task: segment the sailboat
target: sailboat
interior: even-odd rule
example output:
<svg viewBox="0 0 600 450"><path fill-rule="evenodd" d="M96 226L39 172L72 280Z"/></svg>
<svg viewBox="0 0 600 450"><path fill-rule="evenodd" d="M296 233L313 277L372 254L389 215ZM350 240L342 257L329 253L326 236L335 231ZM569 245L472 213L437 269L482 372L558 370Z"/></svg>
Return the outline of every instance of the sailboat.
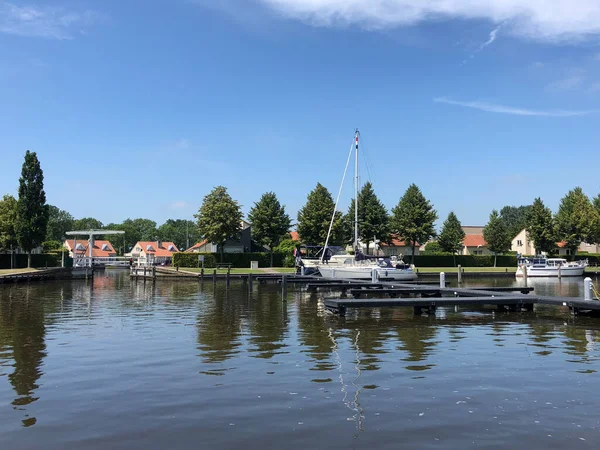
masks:
<svg viewBox="0 0 600 450"><path fill-rule="evenodd" d="M335 217L335 213L352 153L355 155L355 176L354 245L354 256L350 255L340 264L327 265L322 256L318 269L321 276L334 279L410 281L416 280L417 276L412 267L399 261L394 266L389 259L380 257L363 255L359 250L358 229L358 205L359 171L358 157L360 132L356 130L353 145L350 150L336 204L328 232L323 254L325 256Z"/></svg>

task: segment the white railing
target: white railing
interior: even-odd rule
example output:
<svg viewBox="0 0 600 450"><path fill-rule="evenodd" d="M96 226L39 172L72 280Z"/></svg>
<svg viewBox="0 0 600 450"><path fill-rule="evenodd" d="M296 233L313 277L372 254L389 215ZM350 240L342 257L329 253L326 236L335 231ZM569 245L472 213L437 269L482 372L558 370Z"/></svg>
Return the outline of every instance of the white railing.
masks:
<svg viewBox="0 0 600 450"><path fill-rule="evenodd" d="M130 265L130 258L126 257L85 257L77 256L74 260L74 267L85 267L104 266L108 265L117 266L123 266L125 267Z"/></svg>

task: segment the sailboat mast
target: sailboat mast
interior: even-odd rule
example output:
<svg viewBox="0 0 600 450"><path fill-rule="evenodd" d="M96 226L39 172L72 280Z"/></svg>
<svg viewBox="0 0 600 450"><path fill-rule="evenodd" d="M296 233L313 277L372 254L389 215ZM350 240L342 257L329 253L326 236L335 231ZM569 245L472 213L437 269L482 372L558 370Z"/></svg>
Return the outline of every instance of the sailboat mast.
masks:
<svg viewBox="0 0 600 450"><path fill-rule="evenodd" d="M358 128L355 133L355 206L355 212L354 229L355 233L354 240L354 246L355 252L358 251L358 203L359 181L359 166L358 161L359 139L359 133Z"/></svg>

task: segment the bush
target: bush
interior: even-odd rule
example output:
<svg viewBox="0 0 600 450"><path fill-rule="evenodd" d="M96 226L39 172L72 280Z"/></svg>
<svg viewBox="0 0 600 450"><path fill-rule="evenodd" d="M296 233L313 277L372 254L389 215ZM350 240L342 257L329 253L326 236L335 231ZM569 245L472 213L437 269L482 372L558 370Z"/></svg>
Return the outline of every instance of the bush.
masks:
<svg viewBox="0 0 600 450"><path fill-rule="evenodd" d="M251 265L251 261L258 261L260 267L270 267L270 253L225 253L223 256L223 263L231 263L233 268L245 268L249 269ZM198 267L198 255L205 255L204 268L214 268L220 261L220 254L216 253L177 253L173 255L173 267ZM286 266L286 255L282 253L274 253L273 258L273 265L276 267L292 267L295 265Z"/></svg>
<svg viewBox="0 0 600 450"><path fill-rule="evenodd" d="M456 265L460 265L463 267L494 267L494 255L488 255L483 256L479 255L457 255L454 257L450 255L416 255L414 258L414 263L416 267L455 267L454 258L456 259ZM497 260L497 267L517 267L517 260L516 256L504 255L498 255ZM410 256L405 256L405 262L410 260Z"/></svg>
<svg viewBox="0 0 600 450"><path fill-rule="evenodd" d="M61 266L61 254L33 254L32 257L31 264L32 268L57 267ZM27 254L14 254L15 268L27 268ZM11 265L10 260L11 254L0 254L0 269L10 269ZM65 266L69 267L68 263L70 259L65 254Z"/></svg>
<svg viewBox="0 0 600 450"><path fill-rule="evenodd" d="M174 253L172 263L174 267L186 267L190 268L195 267L202 267L202 263L198 263L198 256L204 256L204 268L216 268L217 259L215 258L215 254L211 253Z"/></svg>

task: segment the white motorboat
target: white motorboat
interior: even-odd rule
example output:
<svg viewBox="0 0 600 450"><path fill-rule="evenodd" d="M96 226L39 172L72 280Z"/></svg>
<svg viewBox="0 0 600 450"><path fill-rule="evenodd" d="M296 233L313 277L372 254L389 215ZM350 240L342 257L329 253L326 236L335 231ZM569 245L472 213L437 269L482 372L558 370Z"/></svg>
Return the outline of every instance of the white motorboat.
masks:
<svg viewBox="0 0 600 450"><path fill-rule="evenodd" d="M587 261L581 261L569 262L565 259L559 258L554 258L536 257L534 258L520 258L518 264L518 268L516 273L516 277L524 277L526 272L527 277L579 277L583 276L585 269L587 265Z"/></svg>
<svg viewBox="0 0 600 450"><path fill-rule="evenodd" d="M329 264L321 258L321 262L317 265L320 275L327 278L340 279L376 280L411 281L418 279L413 267L400 262L393 264L389 259L376 256L370 256L364 255L359 251L358 238L358 188L359 184L358 167L359 133L356 129L355 139L349 153L347 162L330 225L323 254L326 254L328 243L335 217L335 213L352 153L355 152L355 190L354 245L355 253L346 257L340 265L341 258L336 259L334 264Z"/></svg>

